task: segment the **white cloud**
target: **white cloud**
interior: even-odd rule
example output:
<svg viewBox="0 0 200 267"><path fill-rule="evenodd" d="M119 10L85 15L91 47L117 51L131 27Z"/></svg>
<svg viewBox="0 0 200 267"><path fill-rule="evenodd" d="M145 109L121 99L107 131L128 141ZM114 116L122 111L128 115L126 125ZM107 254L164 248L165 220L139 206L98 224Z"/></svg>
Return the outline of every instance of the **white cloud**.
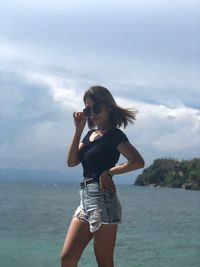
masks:
<svg viewBox="0 0 200 267"><path fill-rule="evenodd" d="M17 72L25 73L30 76L33 75L41 81L43 80L51 85L52 88L61 84L61 88L69 89L76 94L76 88L78 84L82 84L103 83L107 83L114 87L122 85L121 90L127 90L128 94L136 92L136 97L142 97L151 100L153 99L158 102L169 101L165 104L173 104L172 101L176 103L180 100L180 102L184 102L188 100L196 102L199 92L200 79L198 74L200 69L199 64L184 63L178 61L174 62L169 60L162 61L161 59L147 59L131 56L107 54L102 53L95 55L93 50L90 54L78 53L74 58L74 53L70 54L70 50L60 49L53 55L51 50L46 49L42 45L39 52L38 48L28 44L18 44L16 48L9 41L4 41L1 45L0 50L2 50L1 58L3 66L8 68L13 68L13 64L18 65ZM53 76L49 70L52 66L62 68L61 73Z"/></svg>
<svg viewBox="0 0 200 267"><path fill-rule="evenodd" d="M139 102L135 102L129 101L125 99L119 98L118 101L122 106L129 107L135 107L139 112L137 117L137 121L135 125L135 129L129 130L129 134L132 136L135 136L136 141L139 146L145 146L152 150L152 155L156 150L161 156L165 154L169 156L178 156L182 155L183 158L192 157L197 155L200 145L200 110L180 104L172 107L163 105L150 104Z"/></svg>
<svg viewBox="0 0 200 267"><path fill-rule="evenodd" d="M73 81L69 79L45 73L35 73L31 72L33 73L29 73L26 75L30 80L47 85L48 86L53 97L54 101L58 102L64 107L70 109L75 109L80 108L80 104L82 100L82 97L78 90L72 85Z"/></svg>
<svg viewBox="0 0 200 267"><path fill-rule="evenodd" d="M12 121L22 130L12 127L12 131L6 134L4 139L0 140L0 167L41 169L56 170L60 170L65 167L66 147L71 141L74 127L72 116L73 111L78 110L83 107L82 97L83 91L71 80L64 77L60 74L42 72L39 73L27 71L24 75L25 83L21 84L14 80L15 86L12 90L13 94L20 92L17 102L15 106L16 113L12 113ZM118 104L124 107L134 108L139 111L135 125L133 127L129 126L125 131L130 140L143 155L147 164L151 163L156 157L170 156L187 159L198 156L200 143L199 137L200 129L200 110L185 105L180 103L178 105L168 106L161 104L154 104L133 100L126 93L122 97L118 95L117 91L111 90ZM9 128L10 121L7 121L5 117L3 126L4 130ZM7 106L8 111L12 102L7 101L1 105ZM23 110L23 121L19 119L20 110ZM18 102L18 99L23 99L23 102ZM29 89L34 85L34 90ZM32 102L29 102L32 96ZM45 88L44 93L42 88ZM4 116L7 116L5 111ZM10 120L11 117L8 113Z"/></svg>
<svg viewBox="0 0 200 267"><path fill-rule="evenodd" d="M153 144L160 150L166 152L172 152L172 153L180 150L181 151L187 151L187 149L191 149L190 150L194 148L195 150L199 147L200 149L200 117L199 110L194 109L185 107L181 107L183 108L177 108L176 110L170 111L166 114L164 115L170 116L174 116L174 120L173 122L169 124L169 128L167 132L163 132L161 137L156 140L153 141Z"/></svg>

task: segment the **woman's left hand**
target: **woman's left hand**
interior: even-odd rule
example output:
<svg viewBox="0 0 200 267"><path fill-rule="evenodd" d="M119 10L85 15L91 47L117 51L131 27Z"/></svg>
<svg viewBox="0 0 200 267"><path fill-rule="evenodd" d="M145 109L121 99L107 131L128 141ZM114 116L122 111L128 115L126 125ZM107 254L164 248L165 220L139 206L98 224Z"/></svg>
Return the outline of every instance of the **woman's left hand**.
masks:
<svg viewBox="0 0 200 267"><path fill-rule="evenodd" d="M109 189L110 190L114 193L116 193L116 188L114 183L112 179L107 173L105 170L100 176L99 178L100 186L101 190Z"/></svg>

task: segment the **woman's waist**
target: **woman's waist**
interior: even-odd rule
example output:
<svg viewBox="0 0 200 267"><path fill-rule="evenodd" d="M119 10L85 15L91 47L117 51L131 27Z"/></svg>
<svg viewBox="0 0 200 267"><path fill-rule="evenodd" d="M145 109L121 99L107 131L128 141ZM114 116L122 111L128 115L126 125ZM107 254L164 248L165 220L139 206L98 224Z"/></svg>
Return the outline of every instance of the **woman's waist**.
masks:
<svg viewBox="0 0 200 267"><path fill-rule="evenodd" d="M99 179L96 179L92 177L83 177L83 181L80 183L81 189L85 189L88 185L93 184L98 184L99 186Z"/></svg>

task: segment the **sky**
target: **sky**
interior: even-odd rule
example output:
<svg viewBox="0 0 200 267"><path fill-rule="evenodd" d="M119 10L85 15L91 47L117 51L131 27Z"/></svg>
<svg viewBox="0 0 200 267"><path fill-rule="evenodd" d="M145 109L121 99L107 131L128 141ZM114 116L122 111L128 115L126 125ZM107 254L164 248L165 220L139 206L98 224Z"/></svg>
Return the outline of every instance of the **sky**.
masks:
<svg viewBox="0 0 200 267"><path fill-rule="evenodd" d="M195 0L160 0L112 0L108 1L86 0L59 0L55 1L45 0L15 0L11 1L0 0L0 146L0 169L48 170L64 174L67 181L73 179L80 180L82 173L81 167L69 168L65 164L66 155L74 130L72 115L74 111L81 111L84 107L82 99L83 93L92 85L101 85L107 87L112 93L118 105L138 110L137 121L124 130L130 141L144 157L147 168L156 158L165 157L172 157L181 160L185 160L200 156L200 41L200 2ZM134 179L142 170L116 177L116 183L132 183ZM122 156L120 162L126 161ZM86 127L83 135L88 131Z"/></svg>

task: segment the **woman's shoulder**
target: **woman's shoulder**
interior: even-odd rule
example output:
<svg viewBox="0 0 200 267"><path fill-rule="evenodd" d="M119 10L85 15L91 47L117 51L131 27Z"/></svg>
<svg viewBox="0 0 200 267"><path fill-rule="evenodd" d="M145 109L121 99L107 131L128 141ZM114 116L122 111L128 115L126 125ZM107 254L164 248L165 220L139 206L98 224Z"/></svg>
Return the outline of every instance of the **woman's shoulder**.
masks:
<svg viewBox="0 0 200 267"><path fill-rule="evenodd" d="M121 129L117 128L113 128L111 131L111 133L115 134L116 135L125 135L125 134Z"/></svg>
<svg viewBox="0 0 200 267"><path fill-rule="evenodd" d="M117 128L113 128L110 132L109 138L112 145L113 144L115 147L122 142L127 141L128 141L128 139L126 135L121 129Z"/></svg>

